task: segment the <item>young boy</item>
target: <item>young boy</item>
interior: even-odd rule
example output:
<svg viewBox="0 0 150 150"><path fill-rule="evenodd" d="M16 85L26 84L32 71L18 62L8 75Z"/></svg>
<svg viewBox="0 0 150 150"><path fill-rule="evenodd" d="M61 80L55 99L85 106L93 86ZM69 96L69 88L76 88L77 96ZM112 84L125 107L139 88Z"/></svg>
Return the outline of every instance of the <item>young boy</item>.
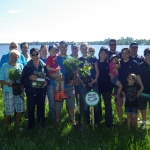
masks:
<svg viewBox="0 0 150 150"><path fill-rule="evenodd" d="M49 47L49 51L50 55L47 59L46 64L47 70L51 72L48 73L53 77L55 78L60 76L61 75L63 74L60 71L61 68L60 67L57 61L57 54L56 56L57 51L57 47L54 45L50 45ZM55 80L54 81L56 85L56 90L54 98L55 101L61 102L63 98L64 99L70 98L65 94L64 89L64 80L59 81Z"/></svg>
<svg viewBox="0 0 150 150"><path fill-rule="evenodd" d="M125 98L126 98L125 107L125 111L127 114L128 129L130 130L131 125L131 123L133 127L137 130L137 115L138 105L138 101L137 99L140 95L141 94L139 90L140 90L140 85L139 85L135 83L136 77L136 75L134 74L129 74L127 78L128 84L124 86L123 85L122 93Z"/></svg>

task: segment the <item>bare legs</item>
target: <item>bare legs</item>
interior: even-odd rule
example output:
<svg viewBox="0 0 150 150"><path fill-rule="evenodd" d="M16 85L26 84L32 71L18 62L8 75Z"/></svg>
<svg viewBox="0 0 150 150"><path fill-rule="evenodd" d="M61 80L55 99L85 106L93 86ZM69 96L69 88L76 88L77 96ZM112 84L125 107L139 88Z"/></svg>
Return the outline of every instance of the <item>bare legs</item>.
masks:
<svg viewBox="0 0 150 150"><path fill-rule="evenodd" d="M122 111L123 99L121 98L117 98L116 109L118 113L119 121L120 119L120 124L124 123L123 122L123 115Z"/></svg>
<svg viewBox="0 0 150 150"><path fill-rule="evenodd" d="M132 125L137 131L137 115L135 114L127 114L127 120L128 126L128 130L130 130L131 126Z"/></svg>

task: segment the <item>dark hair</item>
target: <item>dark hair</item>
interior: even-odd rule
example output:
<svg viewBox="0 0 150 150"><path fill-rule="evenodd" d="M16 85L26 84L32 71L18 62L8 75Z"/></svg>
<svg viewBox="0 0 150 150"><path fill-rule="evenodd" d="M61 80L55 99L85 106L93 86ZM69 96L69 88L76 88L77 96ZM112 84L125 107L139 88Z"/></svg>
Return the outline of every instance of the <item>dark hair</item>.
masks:
<svg viewBox="0 0 150 150"><path fill-rule="evenodd" d="M107 48L103 46L102 46L99 51L98 56L100 62L100 54L103 50L107 55L107 58L105 60L107 63L108 59L108 48Z"/></svg>
<svg viewBox="0 0 150 150"><path fill-rule="evenodd" d="M45 44L41 45L39 52L40 50L41 52L41 50L43 47L47 47L47 45L43 45Z"/></svg>
<svg viewBox="0 0 150 150"><path fill-rule="evenodd" d="M60 45L65 44L68 48L68 45L66 41L62 41L58 44Z"/></svg>
<svg viewBox="0 0 150 150"><path fill-rule="evenodd" d="M30 48L30 54L32 54L32 52L36 51L38 54L40 51L40 50L36 48L32 48L31 50Z"/></svg>
<svg viewBox="0 0 150 150"><path fill-rule="evenodd" d="M115 39L110 39L109 43L110 45L110 42L113 42L117 43L117 40Z"/></svg>
<svg viewBox="0 0 150 150"><path fill-rule="evenodd" d="M26 44L28 45L28 49L29 47L28 43L24 42L20 44L20 48L22 48L23 45Z"/></svg>
<svg viewBox="0 0 150 150"><path fill-rule="evenodd" d="M144 56L148 55L146 54L150 55L150 48L146 48L144 51Z"/></svg>
<svg viewBox="0 0 150 150"><path fill-rule="evenodd" d="M128 48L123 48L121 51L121 55L124 50L128 51L129 54L130 52Z"/></svg>

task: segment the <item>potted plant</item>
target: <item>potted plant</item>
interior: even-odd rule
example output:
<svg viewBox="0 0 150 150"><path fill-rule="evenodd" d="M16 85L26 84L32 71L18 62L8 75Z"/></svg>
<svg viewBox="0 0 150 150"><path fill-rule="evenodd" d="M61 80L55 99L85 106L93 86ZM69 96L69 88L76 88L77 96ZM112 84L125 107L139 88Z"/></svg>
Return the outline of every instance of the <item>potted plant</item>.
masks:
<svg viewBox="0 0 150 150"><path fill-rule="evenodd" d="M14 68L10 68L9 70L8 68L8 78L11 80L12 84L13 95L20 95L21 93L21 84L16 81L20 80L21 76L21 71L18 69Z"/></svg>
<svg viewBox="0 0 150 150"><path fill-rule="evenodd" d="M65 78L65 82L66 84L70 82L69 81L73 80L75 71L77 71L77 70L79 67L80 61L76 58L69 58L65 60L64 59L63 65L64 63L64 67L66 71Z"/></svg>
<svg viewBox="0 0 150 150"><path fill-rule="evenodd" d="M79 71L80 69L80 74L81 80L82 80L85 85L86 83L87 88L88 87L88 83L91 83L92 82L91 75L91 71L90 70L92 69L92 65L88 63L88 61L89 57L88 56L85 60L84 65L83 63L82 67L80 67Z"/></svg>

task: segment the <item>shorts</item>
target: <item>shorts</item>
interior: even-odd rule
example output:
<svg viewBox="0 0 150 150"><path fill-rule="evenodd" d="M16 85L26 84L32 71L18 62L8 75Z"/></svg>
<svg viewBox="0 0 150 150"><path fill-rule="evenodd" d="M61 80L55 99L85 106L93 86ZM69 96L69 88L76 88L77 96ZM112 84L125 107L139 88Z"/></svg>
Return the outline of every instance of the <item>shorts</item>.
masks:
<svg viewBox="0 0 150 150"><path fill-rule="evenodd" d="M138 108L125 107L125 112L128 114L137 114Z"/></svg>
<svg viewBox="0 0 150 150"><path fill-rule="evenodd" d="M12 92L5 92L4 99L5 109L5 113L6 115L10 115L15 113L15 111L20 113L24 111L24 102L21 98L19 94L19 96L14 96Z"/></svg>
<svg viewBox="0 0 150 150"><path fill-rule="evenodd" d="M53 74L50 75L55 78L59 77L59 76L63 73L57 72ZM61 84L62 82L62 80L54 80L55 84Z"/></svg>
<svg viewBox="0 0 150 150"><path fill-rule="evenodd" d="M69 108L74 109L75 107L75 92L73 87L69 87L71 88L66 88L64 89L67 96L71 97L67 99L66 100L66 106ZM61 110L61 108L63 104L63 102L56 102L55 100L55 109L56 111Z"/></svg>
<svg viewBox="0 0 150 150"><path fill-rule="evenodd" d="M138 98L138 100L139 108L137 109L142 110L146 110L147 102L148 101L150 101L150 98L145 97L141 96Z"/></svg>
<svg viewBox="0 0 150 150"><path fill-rule="evenodd" d="M116 82L119 81L118 76L115 76L112 80L111 78L111 82L116 85Z"/></svg>

